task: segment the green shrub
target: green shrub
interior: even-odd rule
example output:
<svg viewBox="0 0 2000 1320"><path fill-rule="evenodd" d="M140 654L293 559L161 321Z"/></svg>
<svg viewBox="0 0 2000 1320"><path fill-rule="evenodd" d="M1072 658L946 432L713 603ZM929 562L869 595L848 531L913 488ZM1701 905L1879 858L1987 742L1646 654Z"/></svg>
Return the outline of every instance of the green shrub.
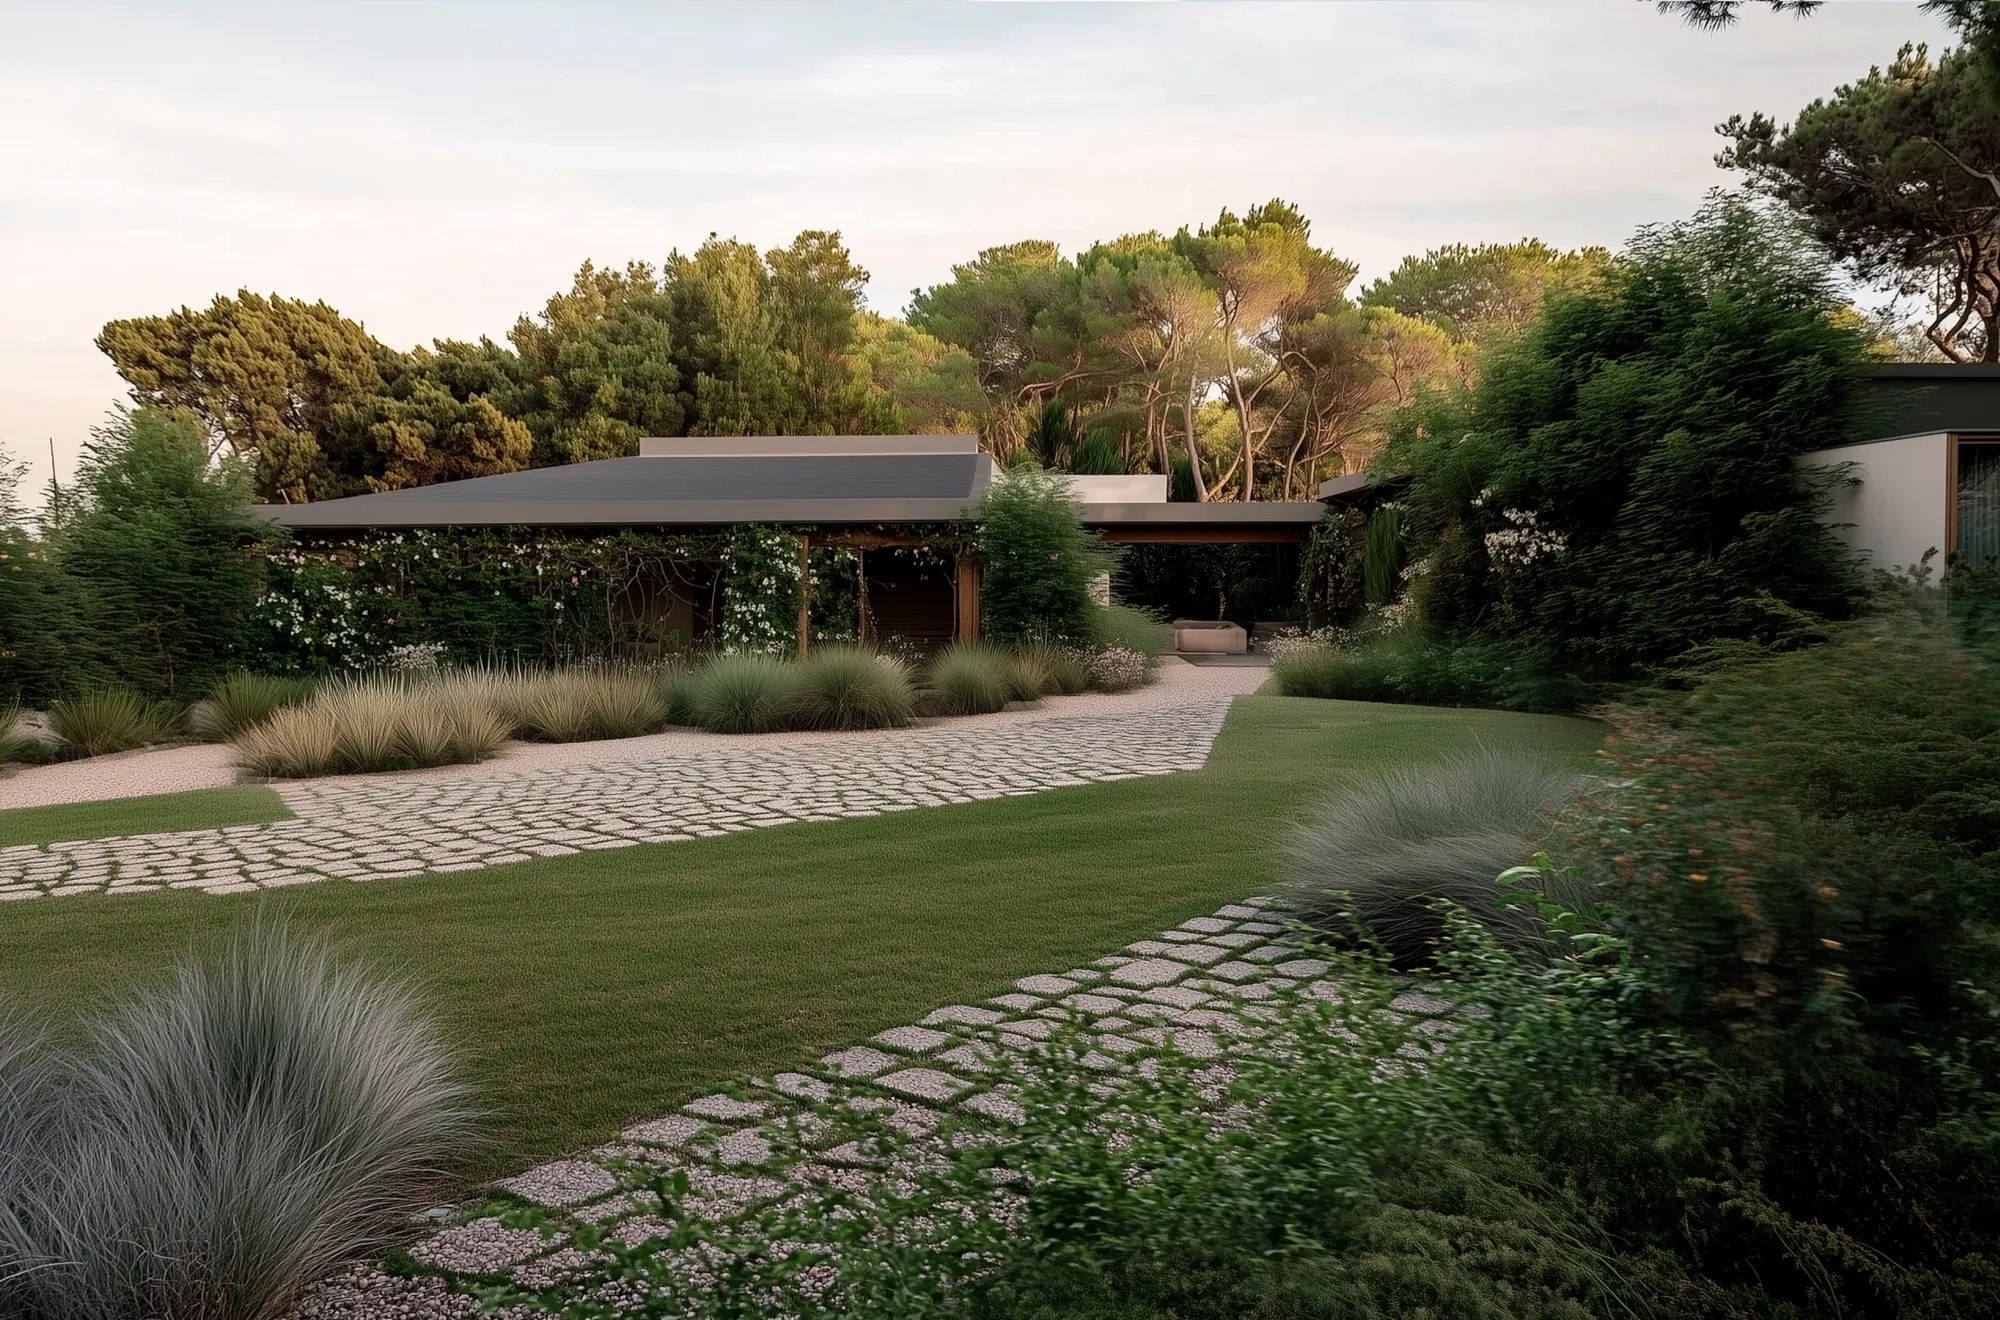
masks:
<svg viewBox="0 0 2000 1320"><path fill-rule="evenodd" d="M1396 769L1341 792L1316 807L1287 843L1286 892L1309 917L1334 934L1358 929L1404 966L1429 958L1445 928L1435 904L1445 901L1491 929L1510 948L1538 947L1547 936L1545 918L1534 906L1506 902L1496 876L1527 860L1560 811L1584 788L1586 778L1533 756L1485 748L1453 754L1438 763ZM1556 874L1548 897L1569 907L1592 906L1590 886Z"/></svg>
<svg viewBox="0 0 2000 1320"><path fill-rule="evenodd" d="M206 700L191 709L189 719L190 729L196 736L209 741L230 741L239 732L263 722L279 709L308 700L315 689L311 679L239 672L226 677L213 688Z"/></svg>
<svg viewBox="0 0 2000 1320"><path fill-rule="evenodd" d="M167 738L170 721L164 711L128 687L103 686L52 703L49 712L50 725L64 749L73 755L95 756L135 749Z"/></svg>
<svg viewBox="0 0 2000 1320"><path fill-rule="evenodd" d="M1014 697L1007 654L989 645L959 643L946 648L932 661L924 675L924 707L931 713L943 715L968 715L992 713L1003 708Z"/></svg>
<svg viewBox="0 0 2000 1320"><path fill-rule="evenodd" d="M700 670L692 665L673 664L658 670L654 682L664 710L664 723L675 726L690 726L696 723L694 711L694 695L700 680Z"/></svg>
<svg viewBox="0 0 2000 1320"><path fill-rule="evenodd" d="M1091 636L1093 604L1090 595L1092 580L1110 568L1111 559L1098 539L1082 527L1079 509L1061 476L1031 467L1013 468L990 488L981 507L978 547L984 567L982 615L984 633L1000 643L1015 643L1038 637L1083 641Z"/></svg>
<svg viewBox="0 0 2000 1320"><path fill-rule="evenodd" d="M1133 606L1113 605L1106 607L1097 607L1093 609L1089 637L1099 647L1117 647L1146 657L1158 657L1173 649L1171 629L1151 612Z"/></svg>
<svg viewBox="0 0 2000 1320"><path fill-rule="evenodd" d="M77 510L54 539L62 574L76 582L83 626L79 664L87 674L113 675L150 698L192 699L241 662L251 639L262 556L254 552L278 533L248 513L249 475L234 463L211 466L207 438L197 421L185 414L142 408L100 430L86 446L76 480Z"/></svg>
<svg viewBox="0 0 2000 1320"><path fill-rule="evenodd" d="M709 731L724 733L760 733L774 731L786 726L795 689L793 669L780 660L764 655L718 656L699 672L691 694L691 712L694 724Z"/></svg>
<svg viewBox="0 0 2000 1320"><path fill-rule="evenodd" d="M170 981L98 1017L74 1051L16 1018L0 1026L0 1203L15 1211L0 1217L0 1314L122 1320L261 1320L288 1313L307 1287L342 1265L392 1246L439 1190L438 1165L466 1142L471 1120L448 1050L404 986L334 962L323 946L259 924L215 957L185 960Z"/></svg>
<svg viewBox="0 0 2000 1320"><path fill-rule="evenodd" d="M795 667L788 722L799 727L818 729L855 729L897 727L910 723L915 708L915 694L907 669L900 661L855 647L827 646L814 651Z"/></svg>
<svg viewBox="0 0 2000 1320"><path fill-rule="evenodd" d="M1476 386L1428 393L1395 417L1378 469L1410 476L1401 533L1424 571L1411 586L1426 621L1444 631L1489 633L1561 656L1568 668L1621 676L1717 638L1771 638L1799 614L1845 618L1863 593L1856 560L1823 518L1837 473L1802 473L1794 459L1847 433L1860 381L1865 335L1838 315L1846 300L1822 253L1784 221L1738 199L1722 198L1686 223L1643 229L1600 284L1551 296L1534 326L1482 363Z"/></svg>
<svg viewBox="0 0 2000 1320"><path fill-rule="evenodd" d="M1348 646L1288 647L1270 666L1279 693L1290 696L1448 706L1484 706L1527 711L1569 711L1587 703L1592 690L1578 678L1556 673L1531 652L1492 641L1439 641L1410 630L1375 635Z"/></svg>

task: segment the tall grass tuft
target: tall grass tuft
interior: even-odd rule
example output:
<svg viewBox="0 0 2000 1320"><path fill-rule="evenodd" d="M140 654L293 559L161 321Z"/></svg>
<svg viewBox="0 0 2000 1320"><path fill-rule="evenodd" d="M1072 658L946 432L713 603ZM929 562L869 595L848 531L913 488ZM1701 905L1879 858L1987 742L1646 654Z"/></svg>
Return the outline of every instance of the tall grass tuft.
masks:
<svg viewBox="0 0 2000 1320"><path fill-rule="evenodd" d="M449 1053L405 986L335 962L324 946L259 922L214 957L186 959L166 985L132 998L94 1022L81 1048L65 1052L20 1019L0 1023L0 1304L0 1315L88 1320L277 1320L307 1286L346 1262L389 1247L438 1182L438 1162L468 1138L472 1120Z"/></svg>
<svg viewBox="0 0 2000 1320"><path fill-rule="evenodd" d="M105 686L53 702L49 711L50 725L65 749L72 754L98 756L137 748L166 738L170 722L163 711L128 687Z"/></svg>
<svg viewBox="0 0 2000 1320"><path fill-rule="evenodd" d="M955 643L939 653L925 673L924 706L931 713L946 715L970 715L990 713L1001 709L1014 697L1007 655L992 646L978 643Z"/></svg>
<svg viewBox="0 0 2000 1320"><path fill-rule="evenodd" d="M24 732L20 724L20 708L17 702L0 707L0 763L39 759L37 754L46 755L39 740Z"/></svg>
<svg viewBox="0 0 2000 1320"><path fill-rule="evenodd" d="M1287 889L1308 918L1339 932L1358 926L1403 966L1422 962L1436 945L1445 924L1432 905L1445 900L1489 927L1503 943L1519 948L1535 947L1546 934L1541 916L1528 905L1506 903L1497 876L1526 859L1556 813L1586 785L1588 777L1528 755L1483 749L1453 755L1437 763L1394 770L1331 798L1295 831L1288 845ZM1546 895L1561 902L1585 902L1587 892Z"/></svg>
<svg viewBox="0 0 2000 1320"><path fill-rule="evenodd" d="M798 727L818 729L855 729L897 727L910 723L917 700L908 671L901 661L854 647L830 646L817 650L795 667L789 722Z"/></svg>
<svg viewBox="0 0 2000 1320"><path fill-rule="evenodd" d="M656 672L655 687L662 703L664 724L689 727L695 723L694 696L701 672L693 666L672 664Z"/></svg>
<svg viewBox="0 0 2000 1320"><path fill-rule="evenodd" d="M776 658L759 655L718 656L699 672L691 693L692 721L701 728L721 733L762 733L784 728L787 722L797 684L791 667Z"/></svg>
<svg viewBox="0 0 2000 1320"><path fill-rule="evenodd" d="M667 708L649 675L633 672L580 669L524 672L496 676L489 680L498 714L511 723L518 737L536 741L571 742L634 737L656 732L666 723Z"/></svg>
<svg viewBox="0 0 2000 1320"><path fill-rule="evenodd" d="M1099 648L1118 648L1151 658L1157 658L1172 649L1172 634L1167 625L1151 612L1132 606L1113 605L1096 607L1092 615L1092 640Z"/></svg>
<svg viewBox="0 0 2000 1320"><path fill-rule="evenodd" d="M191 709L189 717L190 730L198 737L211 741L230 741L240 732L264 723L278 710L304 702L312 696L315 686L310 678L276 676L239 672L223 678L204 700Z"/></svg>
<svg viewBox="0 0 2000 1320"><path fill-rule="evenodd" d="M274 778L374 772L483 761L495 754L510 735L510 725L495 711L489 694L470 684L424 679L381 677L346 681L322 687L308 703L279 710L270 719L239 734L234 741L241 762L254 772Z"/></svg>

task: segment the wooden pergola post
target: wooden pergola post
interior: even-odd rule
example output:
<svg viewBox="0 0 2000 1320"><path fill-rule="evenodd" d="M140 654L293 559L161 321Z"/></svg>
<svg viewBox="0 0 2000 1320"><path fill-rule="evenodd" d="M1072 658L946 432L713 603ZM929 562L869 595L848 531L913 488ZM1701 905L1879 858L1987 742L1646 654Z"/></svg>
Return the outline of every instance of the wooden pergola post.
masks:
<svg viewBox="0 0 2000 1320"><path fill-rule="evenodd" d="M802 533L799 537L799 603L797 621L797 653L800 660L806 659L809 653L810 636L811 575L810 570L810 536Z"/></svg>
<svg viewBox="0 0 2000 1320"><path fill-rule="evenodd" d="M981 568L977 559L965 551L959 551L955 557L956 613L956 641L969 642L978 640L980 632L980 598L982 582Z"/></svg>

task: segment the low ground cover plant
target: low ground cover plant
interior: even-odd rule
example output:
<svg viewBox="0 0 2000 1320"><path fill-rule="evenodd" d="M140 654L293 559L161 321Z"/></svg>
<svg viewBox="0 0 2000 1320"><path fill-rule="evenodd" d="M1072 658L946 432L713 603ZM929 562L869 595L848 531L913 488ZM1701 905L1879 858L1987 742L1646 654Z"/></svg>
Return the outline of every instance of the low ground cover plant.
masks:
<svg viewBox="0 0 2000 1320"><path fill-rule="evenodd" d="M323 945L259 923L214 954L186 958L166 984L140 991L90 1020L76 1046L52 1028L9 1015L0 1029L0 1315L88 1320L267 1320L286 1313L304 1288L344 1263L393 1244L437 1188L439 1163L464 1144L473 1126L454 1061L408 987L334 960Z"/></svg>

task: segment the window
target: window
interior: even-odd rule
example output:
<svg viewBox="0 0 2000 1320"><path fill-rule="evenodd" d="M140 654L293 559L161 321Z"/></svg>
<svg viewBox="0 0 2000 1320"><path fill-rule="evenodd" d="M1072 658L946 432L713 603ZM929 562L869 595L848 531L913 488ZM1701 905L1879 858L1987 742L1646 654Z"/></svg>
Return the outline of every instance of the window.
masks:
<svg viewBox="0 0 2000 1320"><path fill-rule="evenodd" d="M2000 440L1980 440L1960 439L1954 447L1956 455L1954 520L1955 528L1954 547L1965 562L1977 565L2000 557Z"/></svg>

